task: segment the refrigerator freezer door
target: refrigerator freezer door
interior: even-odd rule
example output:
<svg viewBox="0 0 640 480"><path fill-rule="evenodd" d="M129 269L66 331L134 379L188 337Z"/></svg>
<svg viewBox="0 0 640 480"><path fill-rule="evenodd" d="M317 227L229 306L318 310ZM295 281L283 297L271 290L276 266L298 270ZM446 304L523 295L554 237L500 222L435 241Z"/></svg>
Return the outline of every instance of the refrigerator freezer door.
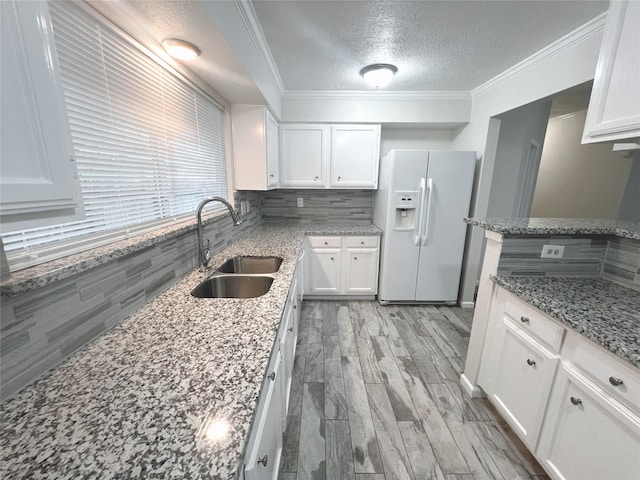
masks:
<svg viewBox="0 0 640 480"><path fill-rule="evenodd" d="M468 215L475 164L475 152L448 152L429 152L428 177L431 181L431 188L427 196L428 202L425 202L423 244L420 251L415 298L416 301L441 302L453 302L457 300L466 231L466 226L462 220Z"/></svg>
<svg viewBox="0 0 640 480"><path fill-rule="evenodd" d="M413 301L416 289L416 268L419 258L420 247L416 245L416 235L421 235L417 229L419 222L416 218L415 229L394 230L393 225L395 217L395 205L391 202L395 191L418 191L421 179L425 177L427 167L428 151L396 150L381 160L385 162L392 162L392 164L381 165L381 172L389 172L390 177L388 186L383 239L383 247L381 259L380 280L378 296L381 301ZM386 184L387 179L381 179L380 185Z"/></svg>

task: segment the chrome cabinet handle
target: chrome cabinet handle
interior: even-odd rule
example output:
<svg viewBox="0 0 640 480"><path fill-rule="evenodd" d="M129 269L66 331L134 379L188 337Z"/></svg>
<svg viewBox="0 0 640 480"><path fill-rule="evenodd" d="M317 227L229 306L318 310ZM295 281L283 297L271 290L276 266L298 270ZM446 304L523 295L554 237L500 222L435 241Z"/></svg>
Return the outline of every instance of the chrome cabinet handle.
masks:
<svg viewBox="0 0 640 480"><path fill-rule="evenodd" d="M314 181L319 179L318 175L317 177L316 175L314 178Z"/></svg>
<svg viewBox="0 0 640 480"><path fill-rule="evenodd" d="M520 319L522 323L528 324L530 323L530 319L528 317L522 316L521 315Z"/></svg>
<svg viewBox="0 0 640 480"><path fill-rule="evenodd" d="M293 327L291 327L289 328L288 329L289 332L293 332Z"/></svg>
<svg viewBox="0 0 640 480"><path fill-rule="evenodd" d="M337 179L337 181L340 181L341 180L341 176L338 176Z"/></svg>
<svg viewBox="0 0 640 480"><path fill-rule="evenodd" d="M527 359L527 364L530 366L536 366L536 361L529 359Z"/></svg>
<svg viewBox="0 0 640 480"><path fill-rule="evenodd" d="M609 378L609 382L614 386L619 386L624 384L623 380L619 378L616 378L612 376L612 377Z"/></svg>
<svg viewBox="0 0 640 480"><path fill-rule="evenodd" d="M272 373L268 375L268 378L273 381L275 380L275 372L272 372Z"/></svg>
<svg viewBox="0 0 640 480"><path fill-rule="evenodd" d="M260 459L257 460L257 463L261 464L265 467L267 466L268 460L268 456L266 455Z"/></svg>
<svg viewBox="0 0 640 480"><path fill-rule="evenodd" d="M293 308L295 311L297 309L297 305L294 305Z"/></svg>
<svg viewBox="0 0 640 480"><path fill-rule="evenodd" d="M581 399L577 398L572 396L571 398L570 396L570 400L572 404L578 406L576 405L581 405L582 403Z"/></svg>
<svg viewBox="0 0 640 480"><path fill-rule="evenodd" d="M274 176L274 174L270 174L270 177L273 178Z"/></svg>
<svg viewBox="0 0 640 480"><path fill-rule="evenodd" d="M334 259L334 257L331 257L332 262Z"/></svg>
<svg viewBox="0 0 640 480"><path fill-rule="evenodd" d="M354 260L356 261L359 259L356 257L354 257Z"/></svg>

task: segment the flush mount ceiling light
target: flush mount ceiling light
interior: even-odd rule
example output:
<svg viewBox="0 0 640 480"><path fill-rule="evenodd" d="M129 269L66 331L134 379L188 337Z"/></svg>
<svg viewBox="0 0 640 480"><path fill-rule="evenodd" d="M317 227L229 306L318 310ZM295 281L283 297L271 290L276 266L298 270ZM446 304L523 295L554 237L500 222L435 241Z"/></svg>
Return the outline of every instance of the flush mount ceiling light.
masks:
<svg viewBox="0 0 640 480"><path fill-rule="evenodd" d="M371 86L377 88L383 87L389 84L395 74L398 70L396 66L389 64L373 64L363 68L360 72L360 74L367 83Z"/></svg>
<svg viewBox="0 0 640 480"><path fill-rule="evenodd" d="M161 43L166 52L172 57L179 60L192 60L199 56L201 52L197 47L190 43L179 39L168 38L162 41Z"/></svg>

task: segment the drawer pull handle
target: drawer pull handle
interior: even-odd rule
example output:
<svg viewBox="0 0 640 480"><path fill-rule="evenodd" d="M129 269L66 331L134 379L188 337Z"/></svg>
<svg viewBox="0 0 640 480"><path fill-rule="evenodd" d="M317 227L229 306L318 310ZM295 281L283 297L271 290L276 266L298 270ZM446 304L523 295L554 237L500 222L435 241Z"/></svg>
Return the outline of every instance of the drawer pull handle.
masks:
<svg viewBox="0 0 640 480"><path fill-rule="evenodd" d="M581 405L582 403L581 399L577 398L572 396L571 398L570 396L570 400L572 404L578 406L576 405Z"/></svg>
<svg viewBox="0 0 640 480"><path fill-rule="evenodd" d="M353 257L355 258L353 259L357 261L359 259L357 257Z"/></svg>
<svg viewBox="0 0 640 480"><path fill-rule="evenodd" d="M268 378L273 381L275 380L275 372L272 372L272 373L268 375Z"/></svg>
<svg viewBox="0 0 640 480"><path fill-rule="evenodd" d="M295 311L297 309L297 305L294 305L293 308Z"/></svg>
<svg viewBox="0 0 640 480"><path fill-rule="evenodd" d="M337 179L337 181L340 181L341 180L341 176L338 176Z"/></svg>
<svg viewBox="0 0 640 480"><path fill-rule="evenodd" d="M270 178L273 178L274 176L274 174L270 174Z"/></svg>
<svg viewBox="0 0 640 480"><path fill-rule="evenodd" d="M522 323L528 324L530 323L530 319L528 317L522 316L521 315L520 319Z"/></svg>
<svg viewBox="0 0 640 480"><path fill-rule="evenodd" d="M362 244L360 245L364 245L365 242L363 241L359 242Z"/></svg>
<svg viewBox="0 0 640 480"><path fill-rule="evenodd" d="M332 262L334 259L334 257L331 257Z"/></svg>
<svg viewBox="0 0 640 480"><path fill-rule="evenodd" d="M262 458L257 460L257 463L261 464L265 467L267 466L268 460L268 456L266 455Z"/></svg>
<svg viewBox="0 0 640 480"><path fill-rule="evenodd" d="M293 327L291 327L289 328L288 329L289 332L293 332Z"/></svg>
<svg viewBox="0 0 640 480"><path fill-rule="evenodd" d="M536 362L535 360L527 359L527 364L530 366L534 366L534 367L536 366Z"/></svg>
<svg viewBox="0 0 640 480"><path fill-rule="evenodd" d="M320 178L317 176L316 176L314 177L314 181L316 181Z"/></svg>
<svg viewBox="0 0 640 480"><path fill-rule="evenodd" d="M323 243L326 245L328 245L328 242L326 241Z"/></svg>
<svg viewBox="0 0 640 480"><path fill-rule="evenodd" d="M624 384L623 380L619 378L616 378L612 376L612 377L609 378L609 382L614 386L619 386Z"/></svg>

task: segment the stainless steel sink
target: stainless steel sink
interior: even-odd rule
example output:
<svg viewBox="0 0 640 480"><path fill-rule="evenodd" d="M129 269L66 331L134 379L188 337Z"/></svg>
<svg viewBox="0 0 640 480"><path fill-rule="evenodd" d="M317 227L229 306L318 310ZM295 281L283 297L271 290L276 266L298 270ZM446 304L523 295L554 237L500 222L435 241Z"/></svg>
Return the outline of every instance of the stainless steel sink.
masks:
<svg viewBox="0 0 640 480"><path fill-rule="evenodd" d="M198 286L191 291L191 296L202 298L251 298L261 296L268 292L274 280L272 276L244 275L215 275L200 283Z"/></svg>
<svg viewBox="0 0 640 480"><path fill-rule="evenodd" d="M216 269L223 273L246 274L260 274L277 272L282 262L282 258L271 256L237 256L228 260Z"/></svg>

